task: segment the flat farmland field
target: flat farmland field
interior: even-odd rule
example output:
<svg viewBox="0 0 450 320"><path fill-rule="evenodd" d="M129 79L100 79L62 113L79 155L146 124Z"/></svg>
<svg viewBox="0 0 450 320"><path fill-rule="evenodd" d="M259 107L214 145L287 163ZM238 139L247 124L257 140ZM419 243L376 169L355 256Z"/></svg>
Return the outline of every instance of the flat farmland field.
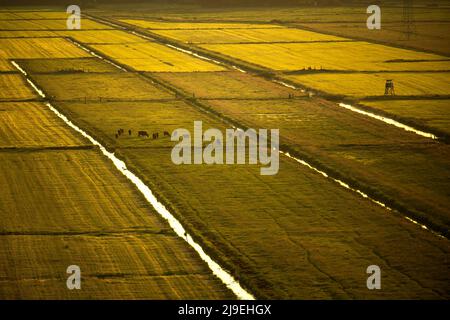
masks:
<svg viewBox="0 0 450 320"><path fill-rule="evenodd" d="M49 242L49 234L35 235L3 235L0 247L0 255L4 256L12 250L18 255L13 259L3 259L0 263L0 297L37 299L199 299L207 296L211 299L233 299L232 295L220 284L198 260L175 236L168 234L152 234L151 230L132 229L128 231L124 230L119 232L109 231L96 233L82 232L77 235L54 235ZM68 290L65 284L66 275L60 272L75 262L83 267L83 290ZM16 269L8 268L13 262ZM54 256L55 252L59 253L57 260ZM17 274L24 279L17 279Z"/></svg>
<svg viewBox="0 0 450 320"><path fill-rule="evenodd" d="M359 284L357 269L368 262L361 255L383 264L383 268L391 268L367 251L361 243L377 241L376 247L393 262L400 255L404 259L412 259L417 254L415 244L393 248L385 241L388 234L394 242L409 236L405 228L417 228L405 222L398 225L394 216L383 213L383 209L342 189L297 163L287 159L281 159L280 172L276 178L260 176L259 166L238 166L174 165L170 157L172 142L163 138L157 143L150 139L141 138L142 143L137 143L126 135L117 139L112 139L117 154L124 158L130 168L134 170L168 202L172 204L179 219L207 245L213 248L214 255L227 264L240 265L235 274L263 297L300 298L348 298L354 295L369 297L396 297L422 295L430 297L436 295L425 289L420 289L394 269L388 272L393 276L388 289L374 295ZM88 108L78 105L64 103L58 107L62 110L68 110L69 116L102 140L120 125L125 129L134 126L137 118L141 127L150 131L179 127L190 128L195 120L202 120L205 129L210 127L223 128L220 124L186 105L181 105L175 109L167 107L154 108L149 105L137 105L128 108L117 104L92 105ZM441 283L438 274L421 272L422 266L415 264L409 271L425 281ZM334 275L338 280L333 283L321 272L315 268L319 265L329 272L338 265L344 272ZM360 228L374 228L369 216L377 215L377 236L381 231L386 237L371 236ZM340 241L340 235L346 234L346 238L359 235L357 241ZM296 289L302 284L314 289L304 294ZM352 198L352 210L347 210L347 201ZM346 251L347 260L338 259ZM220 190L219 194L212 194L210 190ZM112 116L102 118L105 112ZM305 285L305 275L310 274ZM319 230L334 230L325 233ZM239 228L245 228L245 235ZM305 223L310 226L304 230Z"/></svg>
<svg viewBox="0 0 450 320"><path fill-rule="evenodd" d="M236 29L231 28L227 29L221 29L191 30L187 29L163 30L152 30L153 33L187 43L200 44L225 43L241 43L264 42L304 42L327 41L338 41L347 39L329 35L297 29L289 28L278 28L256 29L249 28L243 29Z"/></svg>
<svg viewBox="0 0 450 320"><path fill-rule="evenodd" d="M347 0L335 4L275 6L272 0L245 8L247 0L216 7L218 0L191 2L112 4L82 2L81 30L68 30L66 7L0 7L0 299L245 299L448 299L450 295L450 153L449 136L450 59L445 42L450 9L440 1L435 8L424 2L414 2L410 39L405 40L404 7L383 4L382 30L364 30L369 13ZM81 290L69 290L67 267L73 264L81 268ZM368 266L380 267L382 290L370 290ZM242 132L250 127L260 134L257 144ZM235 130L232 160L225 147L231 138L229 129ZM386 80L394 80L395 94L385 95ZM176 154L190 157L192 164L177 163ZM264 146L265 130L277 130L279 137L274 134ZM256 146L257 163L249 163L251 146ZM187 140L190 132L190 144L180 153L174 148ZM203 153L203 163L198 163L197 151ZM242 159L235 151L247 151ZM201 121L202 133L194 131ZM219 163L204 163L213 157ZM353 109L343 107L342 103L354 105ZM242 137L246 147L238 148ZM436 134L428 136L419 130Z"/></svg>
<svg viewBox="0 0 450 320"><path fill-rule="evenodd" d="M395 92L396 96L415 96L446 95L450 95L450 73L446 72L439 73L423 72L417 72L415 73L350 73L334 74L330 73L297 75L290 75L285 77L288 79L308 87L317 89L335 95L342 95L360 98L368 96L383 96L385 92L385 84L387 79L394 80Z"/></svg>
<svg viewBox="0 0 450 320"><path fill-rule="evenodd" d="M78 122L83 124L90 132L95 132L97 136L104 144L110 148L124 147L137 148L153 147L168 148L173 147L174 143L167 137L162 136L164 131L171 132L178 128L190 128L194 125L191 119L195 118L199 121L210 122L210 127L215 128L224 126L219 122L213 122L205 116L199 115L197 111L192 107L181 101L153 102L136 102L129 101L125 102L91 103L86 104L82 103L59 103L61 109ZM148 138L137 137L137 132L142 130L147 131L150 136L154 133L159 133L160 138L155 140ZM120 127L125 130L125 134L117 138L114 137ZM102 121L104 114L108 114L108 121ZM128 130L133 132L129 135Z"/></svg>
<svg viewBox="0 0 450 320"><path fill-rule="evenodd" d="M125 19L120 21L128 24L143 28L159 30L160 29L164 30L167 29L171 30L182 29L193 29L191 30L202 29L206 30L209 29L252 29L260 28L264 29L269 28L278 28L282 27L275 24L259 24L237 23L207 23L197 22L193 23L181 22L164 22L160 21L140 20Z"/></svg>
<svg viewBox="0 0 450 320"><path fill-rule="evenodd" d="M0 100L23 100L37 98L37 95L26 82L20 74L4 74L0 73Z"/></svg>
<svg viewBox="0 0 450 320"><path fill-rule="evenodd" d="M58 37L56 33L56 31L46 30L10 30L4 31L6 30L0 30L0 38L41 38Z"/></svg>
<svg viewBox="0 0 450 320"><path fill-rule="evenodd" d="M147 43L134 43L126 45L121 44L115 45L92 45L93 48L105 55L110 57L119 62L132 68L137 71L160 72L185 72L208 71L222 71L224 68L209 62L192 57L189 55L157 43L145 42Z"/></svg>
<svg viewBox="0 0 450 320"><path fill-rule="evenodd" d="M161 73L153 74L153 76L170 84L184 91L189 96L193 96L197 98L208 99L226 98L231 99L245 99L258 98L262 99L277 98L287 98L291 95L302 96L301 92L287 88L261 78L239 72L212 72L190 73Z"/></svg>
<svg viewBox="0 0 450 320"><path fill-rule="evenodd" d="M110 163L93 150L75 150L71 151L12 152L0 153L1 164L0 179L9 182L2 190L0 209L2 215L0 255L0 297L10 299L16 298L41 299L90 299L113 298L191 299L200 297L221 298L231 297L226 288L215 279L195 254L184 245L182 240L176 237L135 192L126 187L128 183L124 177L116 175ZM65 268L75 263L82 268L84 275L84 290L69 291L65 285ZM28 206L31 202L39 206ZM11 249L16 253L10 256ZM16 201L19 194L21 201Z"/></svg>
<svg viewBox="0 0 450 320"><path fill-rule="evenodd" d="M262 297L301 298L349 298L353 296L373 297L429 296L423 291L418 293L404 276L409 273L421 279L421 283L428 282L427 277L434 286L437 282L432 274L420 272L422 261L417 264L410 264L402 277L394 269L385 270L389 278L386 289L381 292L368 292L360 283L358 272L369 260L388 268L384 263L367 251L367 246L375 246L379 254L395 265L400 261L414 260L417 254L414 243L403 243L406 238L413 240L400 229L392 230L394 226L388 221L393 217L379 212L377 208L353 198L351 208L346 206L350 195L294 163L281 160L281 170L276 179L262 178L257 170L244 166L226 169L208 166L176 166L171 163L166 150L145 149L141 151L122 151L141 171L149 181L158 181L160 190L180 207L196 209L182 211L183 217L198 233L220 245L219 250L227 248L232 251L226 255L229 260L239 259L239 277L249 282ZM333 274L334 283L330 282L325 274ZM264 282L258 282L260 272L264 274ZM299 286L308 287L308 294L303 290L298 291ZM219 194L211 194L211 190L221 190ZM201 230L213 230L211 235ZM223 205L219 208L216 204L218 200ZM375 214L377 222L372 219ZM406 286L412 289L405 291ZM396 242L406 244L400 246Z"/></svg>
<svg viewBox="0 0 450 320"><path fill-rule="evenodd" d="M450 221L448 216L450 171L449 167L450 149L447 145L430 142L426 139L393 127L386 127L382 122L362 117L339 107L337 105L318 100L314 103L310 100L285 100L275 101L254 101L208 100L208 105L225 116L239 121L250 128L280 128L280 142L288 145L297 152L310 154L321 163L332 168L348 177L352 177L363 185L375 187L377 193L389 199L397 199L397 202L421 218L432 222L443 229L448 228Z"/></svg>
<svg viewBox="0 0 450 320"><path fill-rule="evenodd" d="M120 30L86 30L80 29L82 30L60 31L54 31L58 36L69 37L74 39L79 42L89 44L122 44L133 43L148 42L148 40L142 38Z"/></svg>
<svg viewBox="0 0 450 320"><path fill-rule="evenodd" d="M98 101L102 100L140 100L163 99L170 99L172 96L168 93L157 88L148 80L136 74L121 72L116 73L91 73L57 74L36 74L32 76L36 82L52 99L59 100L94 100Z"/></svg>
<svg viewBox="0 0 450 320"><path fill-rule="evenodd" d="M119 30L86 30L83 29L79 30L20 30L4 31L0 30L0 38L33 38L70 37L79 42L89 44L120 44L146 42L147 40L129 33Z"/></svg>
<svg viewBox="0 0 450 320"><path fill-rule="evenodd" d="M0 59L0 72L11 71L16 71L16 69L8 60L4 59ZM1 52L0 54L1 56Z"/></svg>
<svg viewBox="0 0 450 320"><path fill-rule="evenodd" d="M81 73L79 72L88 73L103 73L112 72L117 74L118 70L116 67L97 58L89 57L83 58L75 58L53 59L35 59L17 60L18 64L32 74L39 73Z"/></svg>
<svg viewBox="0 0 450 320"><path fill-rule="evenodd" d="M437 129L450 135L450 100L444 100L393 100L391 101L362 101L361 103L372 108L380 110L425 126Z"/></svg>
<svg viewBox="0 0 450 320"><path fill-rule="evenodd" d="M402 46L406 46L420 50L430 51L446 55L450 54L450 36L448 32L450 27L448 19L448 9L441 8L437 8L443 15L447 10L447 16L435 21L428 19L419 23L416 21L414 28L414 35L409 37L405 34L407 29L400 19L388 23L384 23L384 27L379 30L368 30L366 24L360 21L356 22L339 22L317 23L312 22L306 23L298 23L291 25L319 32L333 34L354 39L365 39L378 42L381 41L392 44ZM397 17L402 17L399 13Z"/></svg>
<svg viewBox="0 0 450 320"><path fill-rule="evenodd" d="M89 57L89 54L63 38L2 38L0 41L0 58L5 59L23 59L46 58L70 58Z"/></svg>
<svg viewBox="0 0 450 320"><path fill-rule="evenodd" d="M66 15L64 19L50 20L51 19L29 20L26 19L22 20L0 20L0 29L3 30L67 30L67 23L66 25L68 15ZM89 19L82 19L81 25L83 29L112 29L107 25L98 23Z"/></svg>
<svg viewBox="0 0 450 320"><path fill-rule="evenodd" d="M402 49L364 42L328 42L326 43L297 43L275 44L204 44L199 47L223 54L241 60L270 69L283 71L301 70L310 67L318 69L333 70L378 71L437 70L449 70L450 62L446 57L433 54Z"/></svg>
<svg viewBox="0 0 450 320"><path fill-rule="evenodd" d="M87 145L87 141L67 128L46 106L41 103L33 102L4 102L0 104L0 148L14 148L31 147L35 148L52 147L61 147Z"/></svg>
<svg viewBox="0 0 450 320"><path fill-rule="evenodd" d="M30 19L34 20L47 19L67 19L67 13L61 11L39 10L19 10L12 12L6 12L4 11L0 12L0 20L13 20Z"/></svg>

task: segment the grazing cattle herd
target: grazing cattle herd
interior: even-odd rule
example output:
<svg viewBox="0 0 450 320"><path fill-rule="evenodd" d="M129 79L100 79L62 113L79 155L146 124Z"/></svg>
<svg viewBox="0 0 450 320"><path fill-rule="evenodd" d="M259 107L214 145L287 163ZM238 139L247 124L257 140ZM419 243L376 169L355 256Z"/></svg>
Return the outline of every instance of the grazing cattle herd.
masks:
<svg viewBox="0 0 450 320"><path fill-rule="evenodd" d="M150 137L147 131L143 130L139 130L138 132L137 130L137 136L140 137ZM122 135L124 134L125 130L121 128L117 130L117 131L115 134L115 138L117 139ZM157 131L156 133L152 133L152 139L157 139L159 138L159 134ZM170 137L170 133L168 131L164 131L163 134L164 137ZM128 131L128 135L130 136L132 135L132 131L130 128Z"/></svg>

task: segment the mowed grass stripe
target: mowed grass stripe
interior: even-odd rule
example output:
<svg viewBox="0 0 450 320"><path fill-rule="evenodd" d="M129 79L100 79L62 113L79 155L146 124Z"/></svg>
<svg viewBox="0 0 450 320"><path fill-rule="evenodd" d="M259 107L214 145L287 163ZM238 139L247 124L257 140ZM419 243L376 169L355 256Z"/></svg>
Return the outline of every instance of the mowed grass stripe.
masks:
<svg viewBox="0 0 450 320"><path fill-rule="evenodd" d="M397 48L365 42L328 42L326 43L297 43L275 44L202 44L200 47L260 66L274 70L285 71L301 70L310 68L329 70L379 71L450 70L450 63L446 57L439 55Z"/></svg>
<svg viewBox="0 0 450 320"><path fill-rule="evenodd" d="M0 38L30 38L53 37L70 37L81 43L115 43L119 44L149 41L144 39L120 30L87 30L81 29L79 30L53 31L45 30L38 30L0 31Z"/></svg>
<svg viewBox="0 0 450 320"><path fill-rule="evenodd" d="M152 33L155 33L161 36L170 38L187 43L199 44L228 43L269 42L292 42L327 41L342 41L347 39L299 29L285 28L251 29L253 28L237 29L230 28L228 29L217 29L195 30L151 30Z"/></svg>
<svg viewBox="0 0 450 320"><path fill-rule="evenodd" d="M450 100L391 100L389 101L361 101L362 104L400 117L427 127L431 127L450 135Z"/></svg>
<svg viewBox="0 0 450 320"><path fill-rule="evenodd" d="M64 147L90 145L89 142L76 135L69 129L41 103L29 102L5 102L0 104L0 148L10 147L11 148L42 147Z"/></svg>
<svg viewBox="0 0 450 320"><path fill-rule="evenodd" d="M57 151L47 151L23 153L0 153L3 165L1 181L8 181L7 187L4 189L3 200L0 205L4 214L2 218L2 231L7 232L33 231L40 232L78 232L118 230L134 227L153 230L165 230L165 228L154 215L149 214L149 210L143 200L136 196L135 192L119 186L127 184L126 179L116 175L111 165L94 150L76 150L63 152ZM14 215L9 214L14 211Z"/></svg>
<svg viewBox="0 0 450 320"><path fill-rule="evenodd" d="M321 100L291 100L286 99L275 101L248 100L244 101L220 100L210 100L206 102L213 110L250 128L280 128L281 142L301 154L305 154L314 159L319 163L364 186L372 188L379 196L392 199L411 211L422 220L431 222L442 230L447 230L450 222L448 215L449 198L447 192L450 174L447 155L450 151L447 145L431 141L376 120L341 109L332 103Z"/></svg>
<svg viewBox="0 0 450 320"><path fill-rule="evenodd" d="M146 20L128 19L123 19L119 21L136 26L143 28L159 30L157 29L194 29L192 30L201 29L232 29L236 28L239 29L262 28L280 28L281 26L274 24L264 24L232 23L216 23L194 22L166 22Z"/></svg>
<svg viewBox="0 0 450 320"><path fill-rule="evenodd" d="M221 71L226 70L222 67L217 65L191 56L187 54L167 47L161 44L149 42L143 43L133 43L126 45L120 45L116 44L108 45L92 45L92 48L113 59L138 71L161 72L183 72L206 71Z"/></svg>
<svg viewBox="0 0 450 320"><path fill-rule="evenodd" d="M131 277L91 278L82 283L82 290L68 290L64 281L51 279L28 279L16 281L0 281L0 295L6 299L36 299L43 300L66 299L84 300L88 299L109 300L133 300L137 299L150 300L180 300L225 299L230 300L234 298L222 288L219 288L216 280L207 275L175 275L173 276L147 276Z"/></svg>
<svg viewBox="0 0 450 320"><path fill-rule="evenodd" d="M0 20L0 29L5 31L10 30L67 30L67 21L68 15L63 19L58 19L50 20L52 19L32 20L27 19L21 20ZM81 28L86 30L93 29L95 30L100 29L112 29L109 25L101 24L86 18L82 18L81 21Z"/></svg>
<svg viewBox="0 0 450 320"><path fill-rule="evenodd" d="M342 95L359 98L363 98L369 96L384 96L386 79L390 79L394 81L395 95L400 96L421 96L444 95L450 95L450 72L433 73L421 72L411 73L382 73L366 74L362 73L336 74L329 73L327 74L313 74L284 76L286 78L302 85L335 95Z"/></svg>
<svg viewBox="0 0 450 320"><path fill-rule="evenodd" d="M290 95L303 96L302 92L283 87L259 77L239 72L232 72L227 71L223 72L180 73L156 73L151 75L182 90L188 96L205 99L215 99L219 98L230 99L246 99L259 98L263 99L278 98L288 98Z"/></svg>
<svg viewBox="0 0 450 320"><path fill-rule="evenodd" d="M15 71L17 71L16 70L8 60L4 59L0 59L0 72Z"/></svg>
<svg viewBox="0 0 450 320"><path fill-rule="evenodd" d="M138 229L135 234L115 235L106 234L95 236L88 236L84 235L74 236L69 235L65 236L40 235L34 236L27 235L1 236L0 255L7 258L0 262L0 280L16 280L16 275L20 274L20 279L42 279L55 277L62 280L67 277L60 271L66 269L68 265L76 263L84 266L83 271L83 277L112 278L117 277L162 276L198 274L209 274L194 252L189 250L172 234L140 234ZM6 252L16 252L15 257L7 257ZM54 260L54 252L59 252L58 259ZM15 263L15 268L9 268L8 264Z"/></svg>
<svg viewBox="0 0 450 320"><path fill-rule="evenodd" d="M22 100L38 98L36 94L25 81L21 74L5 74L0 73L0 100Z"/></svg>
<svg viewBox="0 0 450 320"><path fill-rule="evenodd" d="M4 38L0 40L0 58L5 59L23 59L46 58L70 58L89 57L89 54L74 45L68 41L62 38Z"/></svg>
<svg viewBox="0 0 450 320"><path fill-rule="evenodd" d="M158 88L147 79L137 74L120 72L116 73L85 73L63 74L34 74L33 79L39 87L43 89L46 94L56 100L93 100L98 101L105 100L127 100L131 101L142 100L173 99L172 95Z"/></svg>
<svg viewBox="0 0 450 320"><path fill-rule="evenodd" d="M8 182L2 192L0 204L1 219L0 270L0 295L3 299L22 298L66 299L71 298L133 298L176 299L199 298L232 298L231 294L188 247L172 233L141 197L130 187L125 177L117 175L114 167L95 150L57 151L19 153L0 153L0 160L3 164L0 173L0 180ZM72 264L78 264L83 270L83 290L75 293L67 289L65 269ZM78 231L80 235L71 235L70 231ZM98 234L82 234L94 231Z"/></svg>
<svg viewBox="0 0 450 320"><path fill-rule="evenodd" d="M92 57L87 57L83 58L75 58L53 59L27 59L15 61L30 74L39 73L83 73L87 72L92 73L99 73L110 72L117 73L118 69L112 65L100 59Z"/></svg>

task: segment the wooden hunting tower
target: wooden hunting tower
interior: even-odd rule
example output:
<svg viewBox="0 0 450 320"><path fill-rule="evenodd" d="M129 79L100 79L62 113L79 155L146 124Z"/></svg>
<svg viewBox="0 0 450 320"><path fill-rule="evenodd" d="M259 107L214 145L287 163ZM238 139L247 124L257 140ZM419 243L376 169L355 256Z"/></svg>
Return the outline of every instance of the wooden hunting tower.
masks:
<svg viewBox="0 0 450 320"><path fill-rule="evenodd" d="M385 87L385 95L395 95L394 83L393 80L386 80Z"/></svg>

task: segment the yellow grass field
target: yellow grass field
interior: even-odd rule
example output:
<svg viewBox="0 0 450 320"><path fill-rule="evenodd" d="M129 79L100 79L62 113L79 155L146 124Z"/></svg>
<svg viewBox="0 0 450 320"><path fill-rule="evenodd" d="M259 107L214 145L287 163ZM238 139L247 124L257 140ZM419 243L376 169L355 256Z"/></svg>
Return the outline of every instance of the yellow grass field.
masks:
<svg viewBox="0 0 450 320"><path fill-rule="evenodd" d="M157 29L240 29L263 28L280 28L280 26L273 24L259 24L237 23L200 23L178 22L167 22L144 20L125 19L119 21L143 28L159 30Z"/></svg>
<svg viewBox="0 0 450 320"><path fill-rule="evenodd" d="M133 102L129 101L123 102L93 103L88 103L58 102L58 104L72 119L85 125L90 132L96 132L97 136L102 143L110 148L122 147L127 148L161 148L168 150L174 145L169 137L162 137L156 140L150 139L144 139L137 136L137 131L144 130L150 134L158 132L161 134L165 131L171 132L178 128L189 128L193 125L192 118L209 124L211 128L218 128L224 125L218 121L212 122L210 118L200 113L193 107L181 101L173 101L151 101ZM125 131L132 130L132 135L125 134L117 139L115 137L118 128L124 128ZM104 114L108 114L108 120L104 119Z"/></svg>
<svg viewBox="0 0 450 320"><path fill-rule="evenodd" d="M229 29L191 30L152 30L153 33L187 43L236 43L259 42L296 42L319 41L328 41L347 40L347 39L329 35L297 29L289 28L279 28L257 29L248 28L244 29L237 29L229 28Z"/></svg>
<svg viewBox="0 0 450 320"><path fill-rule="evenodd" d="M0 73L0 100L11 100L32 99L37 97L36 93L33 90L26 82L21 74L4 74Z"/></svg>
<svg viewBox="0 0 450 320"><path fill-rule="evenodd" d="M276 44L210 44L200 45L200 47L264 67L275 70L283 70L290 71L313 67L317 69L336 70L379 71L440 70L450 70L450 61L436 61L448 58L433 54L413 51L364 42L331 42L329 43L298 43ZM403 58L406 62L386 62ZM413 60L427 60L417 63Z"/></svg>
<svg viewBox="0 0 450 320"><path fill-rule="evenodd" d="M70 37L79 42L88 44L95 43L121 43L144 42L149 40L144 39L121 30L82 30L53 31L47 30L40 31L35 30L5 31L0 31L0 38L31 38L54 37Z"/></svg>
<svg viewBox="0 0 450 320"><path fill-rule="evenodd" d="M126 65L138 71L161 72L185 72L208 71L222 71L224 68L209 62L199 59L157 43L145 42L147 43L133 43L126 45L92 45L93 48L125 65Z"/></svg>
<svg viewBox="0 0 450 320"><path fill-rule="evenodd" d="M16 69L9 61L4 59L0 59L0 72L9 71L15 71ZM1 51L1 48L0 50ZM1 56L1 53L0 54Z"/></svg>
<svg viewBox="0 0 450 320"><path fill-rule="evenodd" d="M53 59L33 59L17 60L20 66L22 67L30 73L58 73L91 72L95 73L104 72L118 72L118 69L114 66L99 59L94 57L86 57L84 58L75 58Z"/></svg>
<svg viewBox="0 0 450 320"><path fill-rule="evenodd" d="M65 6L0 8L0 300L19 299L213 299L230 300L240 297L196 252L205 252L257 300L323 299L328 300L389 299L450 299L450 58L448 51L450 4L414 2L414 22L418 26L410 41L402 40L405 14L403 6L383 6L382 30L366 30L366 6L347 5L345 0L296 0L297 5L284 6L272 0L246 8L243 1L219 0L227 6L215 6L216 0L146 1L138 4L108 4L94 0L82 2L81 30L67 30ZM230 128L255 129L263 139L265 129L279 132L279 142L259 149L257 163L229 163L228 145ZM206 156L210 150L206 130L215 128L215 164L177 164L174 156L180 127L190 132L192 159L198 150ZM341 106L341 101L439 136L438 140ZM82 290L67 290L67 266L80 265ZM381 268L382 290L369 290L367 267L373 264ZM175 234L161 210L165 208L185 229ZM386 80L394 80L396 96L384 96ZM170 43L219 61L201 59ZM264 175L262 168L275 167L276 175ZM270 150L272 162L264 164L264 151ZM34 84L45 93L45 99L34 92ZM11 62L15 61L27 73L23 75ZM193 131L200 120L203 134ZM150 200L145 185L159 203ZM189 242L188 233L199 246Z"/></svg>
<svg viewBox="0 0 450 320"><path fill-rule="evenodd" d="M391 101L363 101L362 104L387 112L420 124L435 128L450 135L450 100L393 100Z"/></svg>
<svg viewBox="0 0 450 320"><path fill-rule="evenodd" d="M2 102L0 105L0 148L43 147L58 147L67 146L86 145L87 141L63 124L46 106L41 103L31 102Z"/></svg>
<svg viewBox="0 0 450 320"><path fill-rule="evenodd" d="M339 107L334 103L319 99L284 99L267 101L255 100L211 100L205 101L213 110L250 128L280 128L280 142L302 153L310 154L315 159L362 183L377 188L377 192L397 201L419 216L425 217L445 230L450 224L448 209L450 202L448 195L450 174L449 162L450 156L450 149L448 145L434 142L392 126L386 126L383 122L356 114Z"/></svg>
<svg viewBox="0 0 450 320"><path fill-rule="evenodd" d="M59 100L94 100L98 101L101 99L118 100L136 100L167 99L172 98L172 95L155 87L150 81L138 75L134 74L121 72L122 73L111 73L91 74L87 73L65 74L37 74L33 76L37 84L50 96L54 99Z"/></svg>
<svg viewBox="0 0 450 320"><path fill-rule="evenodd" d="M376 96L380 96L384 95L385 83L387 79L393 79L395 88L395 94L399 96L446 95L450 95L450 73L446 72L440 73L431 73L419 72L417 73L383 73L367 74L363 73L341 74L319 74L297 75L286 76L286 78L308 87L329 93L339 95L343 95L355 97Z"/></svg>
<svg viewBox="0 0 450 320"><path fill-rule="evenodd" d="M0 230L0 298L5 299L21 298L72 299L118 298L191 299L203 297L218 298L232 298L229 291L209 271L192 250L187 247L181 239L177 238L159 217L130 186L126 178L118 174L110 162L94 150L76 150L54 151L49 150L29 152L0 152L0 181L9 181L2 188L0 207L1 223ZM79 265L83 274L83 290L67 290L66 284L67 275L65 271L68 265Z"/></svg>
<svg viewBox="0 0 450 320"><path fill-rule="evenodd" d="M9 38L7 39L0 39L0 58L5 59L25 59L48 58L67 58L90 57L89 53L86 52L63 38Z"/></svg>
<svg viewBox="0 0 450 320"><path fill-rule="evenodd" d="M0 38L31 38L52 37L57 37L56 31L46 30L7 30L9 31L0 30Z"/></svg>
<svg viewBox="0 0 450 320"><path fill-rule="evenodd" d="M225 98L229 99L274 98L288 98L290 94L298 96L303 95L300 91L287 88L266 80L259 77L239 72L233 72L228 71L224 72L181 73L162 73L154 74L157 78L169 83L182 90L189 96L195 96L196 98L209 99Z"/></svg>
<svg viewBox="0 0 450 320"><path fill-rule="evenodd" d="M167 138L153 140L126 136L108 139L107 145L113 147L120 156L175 207L174 212L200 237L210 244L220 257L238 266L238 275L252 285L259 296L283 298L350 298L358 295L368 298L425 296L431 298L445 293L446 277L438 272L446 265L441 259L448 253L448 248L438 238L393 214L388 214L380 207L344 189L305 167L284 157L280 157L280 171L276 177L260 176L259 166L231 165L224 166L204 165L175 165L171 160L170 153L172 142ZM191 130L194 120L203 120L204 130L210 127L222 129L227 126L200 112L194 107L180 103L122 103L76 104L65 103L59 106L77 123L81 123L103 141L119 126L136 130L136 125L150 132L180 128ZM308 125L314 116L302 117L301 105L290 99L295 119L273 109L273 101L254 100L254 106L266 106L269 114L252 115L252 119L267 118L292 119L282 130L291 133L290 126ZM368 263L379 263L387 275L385 289L377 292L366 290L364 267ZM333 122L334 118L327 115L338 115L340 111L330 107L322 117L323 121ZM303 144L310 138L309 131L298 129ZM413 279L432 284L436 291L432 292L427 286L421 287ZM336 140L353 129L336 125L341 130ZM246 111L242 101L232 101L237 110ZM323 106L314 106L319 116ZM322 127L315 125L315 132L324 131ZM418 249L424 258L417 262ZM299 100L308 108L309 100ZM307 287L309 292L297 289L302 286ZM402 265L399 261L417 261ZM323 272L333 275L333 282ZM373 120L372 125L384 127ZM380 137L374 136L372 141L377 141ZM366 128L364 121L359 128ZM355 119L351 113L347 119ZM223 106L230 101L223 100Z"/></svg>
<svg viewBox="0 0 450 320"><path fill-rule="evenodd" d="M105 43L109 44L113 43L122 44L144 42L149 41L142 38L120 30L90 30L86 31L82 30L71 30L69 31L54 31L57 35L65 37L70 37L80 42L90 44L101 43Z"/></svg>
<svg viewBox="0 0 450 320"><path fill-rule="evenodd" d="M206 297L210 299L233 299L232 293L219 283L180 240L171 235L151 234L151 230L134 228L116 232L108 230L92 234L88 232L77 235L52 235L52 231L28 235L3 235L0 245L0 298L32 299L200 299ZM65 268L75 263L80 266L82 274L82 290L68 290L65 284L66 280ZM15 253L14 258L7 255L12 249ZM14 269L7 267L14 262Z"/></svg>
<svg viewBox="0 0 450 320"><path fill-rule="evenodd" d="M67 15L65 19L51 20L45 20L47 19L39 20L0 20L0 29L3 30L67 30ZM103 24L98 23L89 19L85 18L81 20L81 29L112 29L110 26Z"/></svg>
<svg viewBox="0 0 450 320"><path fill-rule="evenodd" d="M0 20L5 20L13 19L17 20L22 19L67 19L68 15L65 10L55 11L50 11L42 10L36 11L22 10L24 11L17 10L17 11L4 12L4 11L0 12Z"/></svg>

